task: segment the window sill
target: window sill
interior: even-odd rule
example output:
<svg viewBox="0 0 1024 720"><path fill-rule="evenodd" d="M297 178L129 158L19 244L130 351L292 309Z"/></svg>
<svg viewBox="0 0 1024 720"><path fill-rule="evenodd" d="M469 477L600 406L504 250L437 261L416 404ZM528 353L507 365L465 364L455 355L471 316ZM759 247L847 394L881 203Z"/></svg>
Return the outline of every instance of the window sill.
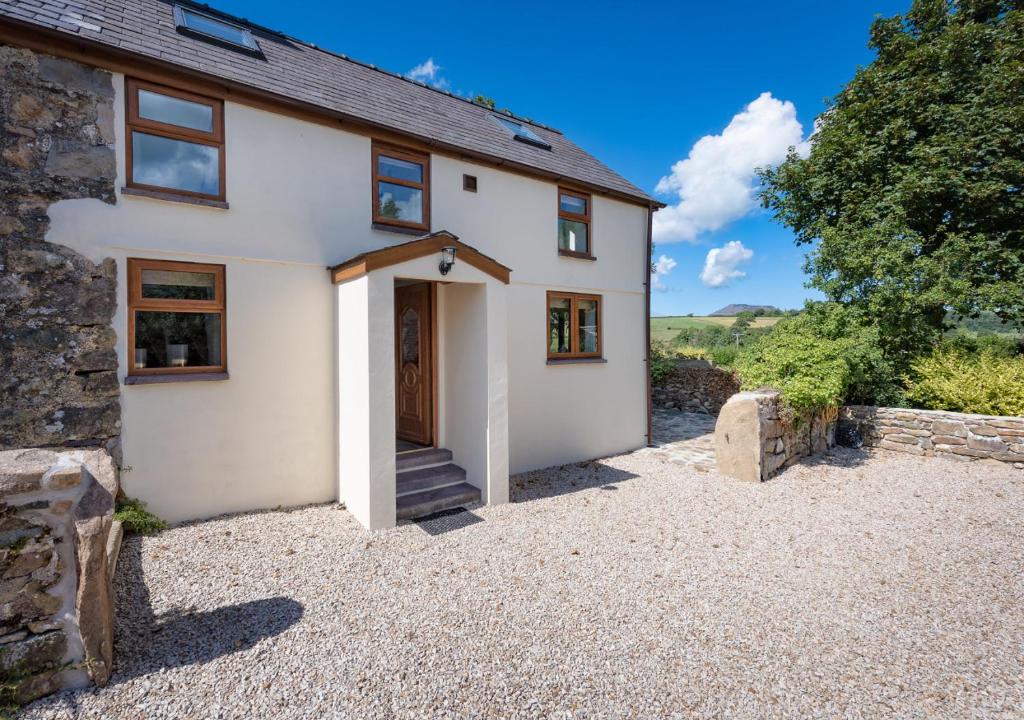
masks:
<svg viewBox="0 0 1024 720"><path fill-rule="evenodd" d="M423 229L392 225L377 222L373 222L370 227L374 230L407 235L419 237L430 233L429 229Z"/></svg>
<svg viewBox="0 0 1024 720"><path fill-rule="evenodd" d="M184 195L180 195L172 192L165 192L127 187L122 187L120 191L122 195L135 196L180 203L222 209L229 209L229 205L227 202Z"/></svg>
<svg viewBox="0 0 1024 720"><path fill-rule="evenodd" d="M592 261L596 261L596 257L590 254L567 250L559 249L558 252L559 256Z"/></svg>
<svg viewBox="0 0 1024 720"><path fill-rule="evenodd" d="M584 357L582 358L548 358L546 364L549 365L560 365L583 364L605 364L609 361L602 357Z"/></svg>
<svg viewBox="0 0 1024 720"><path fill-rule="evenodd" d="M228 373L224 372L198 373L181 373L165 374L143 375L129 375L124 378L124 385L137 385L171 383L186 382L217 381L222 381L230 379Z"/></svg>

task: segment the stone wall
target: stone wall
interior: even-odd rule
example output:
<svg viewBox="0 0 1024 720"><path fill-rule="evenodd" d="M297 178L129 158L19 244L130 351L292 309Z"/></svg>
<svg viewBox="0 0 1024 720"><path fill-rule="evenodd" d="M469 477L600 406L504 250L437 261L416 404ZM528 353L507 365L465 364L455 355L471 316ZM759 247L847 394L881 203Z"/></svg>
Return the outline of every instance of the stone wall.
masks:
<svg viewBox="0 0 1024 720"><path fill-rule="evenodd" d="M728 371L714 366L704 360L680 360L673 371L660 383L652 388L652 401L655 408L671 409L716 415L731 396L739 391L739 382L735 375Z"/></svg>
<svg viewBox="0 0 1024 720"><path fill-rule="evenodd" d="M835 444L836 419L834 411L825 410L789 418L781 405L781 395L771 389L751 392L743 392L732 396L720 411L715 430L716 465L720 474L746 481L764 481L804 457L825 452Z"/></svg>
<svg viewBox="0 0 1024 720"><path fill-rule="evenodd" d="M113 204L115 173L113 110L114 91L110 74L72 62L0 44L0 305L0 448L106 446L117 455L120 415L115 336L111 323L116 304L116 277L113 259L96 264L67 248L46 242L49 205L62 199L93 198Z"/></svg>
<svg viewBox="0 0 1024 720"><path fill-rule="evenodd" d="M0 659L0 683L4 701L23 703L64 687L80 687L92 681L103 686L110 677L113 655L113 614L110 553L115 549L110 541L115 498L118 491L117 468L106 450L56 451L33 449L0 452Z"/></svg>
<svg viewBox="0 0 1024 720"><path fill-rule="evenodd" d="M1017 468L1024 469L1024 417L990 416L939 411L862 406L848 406L841 409L839 421L839 439L841 444L855 446L865 445L924 456L941 456L964 460L988 459L1011 463Z"/></svg>

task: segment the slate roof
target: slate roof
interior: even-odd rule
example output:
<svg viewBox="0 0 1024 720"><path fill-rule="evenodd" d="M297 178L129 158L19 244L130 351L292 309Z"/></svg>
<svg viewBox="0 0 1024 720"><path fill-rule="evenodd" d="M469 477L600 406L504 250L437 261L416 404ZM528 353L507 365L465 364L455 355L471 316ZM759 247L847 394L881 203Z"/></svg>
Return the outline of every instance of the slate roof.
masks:
<svg viewBox="0 0 1024 720"><path fill-rule="evenodd" d="M239 19L211 11L251 28L266 59L251 56L176 32L173 14L174 3L167 0L0 0L0 16L75 35L81 40L91 41L221 78L347 115L394 131L541 170L634 198L643 203L660 203L588 154L557 131L534 122L527 125L552 146L549 151L514 140L509 132L491 119L492 111L465 100ZM199 10L211 12L206 6L198 5Z"/></svg>

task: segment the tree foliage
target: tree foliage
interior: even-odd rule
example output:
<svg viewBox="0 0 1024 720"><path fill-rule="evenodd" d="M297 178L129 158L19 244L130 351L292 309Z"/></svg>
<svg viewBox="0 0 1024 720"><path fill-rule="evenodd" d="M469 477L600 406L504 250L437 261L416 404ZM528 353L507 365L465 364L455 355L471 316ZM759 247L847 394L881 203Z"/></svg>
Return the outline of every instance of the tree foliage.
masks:
<svg viewBox="0 0 1024 720"><path fill-rule="evenodd" d="M875 20L869 40L878 57L859 71L819 118L809 156L802 158L794 151L780 167L762 171L762 202L796 233L797 244L813 245L806 266L812 284L832 300L852 304L879 325L880 339L891 358L905 368L913 354L929 347L943 328L948 311L970 318L988 310L1009 321L1024 319L1024 9L1022 0L915 0L907 15Z"/></svg>
<svg viewBox="0 0 1024 720"><path fill-rule="evenodd" d="M926 408L995 415L1024 415L1024 356L1015 356L988 349L974 355L954 345L947 345L913 362L907 385L907 395L916 405Z"/></svg>
<svg viewBox="0 0 1024 720"><path fill-rule="evenodd" d="M800 412L850 402L859 403L899 404L901 398L894 369L880 349L878 330L855 312L835 303L809 303L805 314L781 320L772 331L741 351L734 365L745 389L770 387L780 391L788 405Z"/></svg>

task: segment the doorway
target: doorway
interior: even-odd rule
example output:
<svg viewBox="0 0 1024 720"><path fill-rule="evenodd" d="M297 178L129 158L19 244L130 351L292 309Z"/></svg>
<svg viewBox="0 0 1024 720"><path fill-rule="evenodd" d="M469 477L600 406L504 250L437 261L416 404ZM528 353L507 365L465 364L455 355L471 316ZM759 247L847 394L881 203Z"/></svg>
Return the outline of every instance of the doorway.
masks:
<svg viewBox="0 0 1024 720"><path fill-rule="evenodd" d="M435 446L435 417L435 360L434 284L429 282L396 280L395 295L396 441L399 452Z"/></svg>

